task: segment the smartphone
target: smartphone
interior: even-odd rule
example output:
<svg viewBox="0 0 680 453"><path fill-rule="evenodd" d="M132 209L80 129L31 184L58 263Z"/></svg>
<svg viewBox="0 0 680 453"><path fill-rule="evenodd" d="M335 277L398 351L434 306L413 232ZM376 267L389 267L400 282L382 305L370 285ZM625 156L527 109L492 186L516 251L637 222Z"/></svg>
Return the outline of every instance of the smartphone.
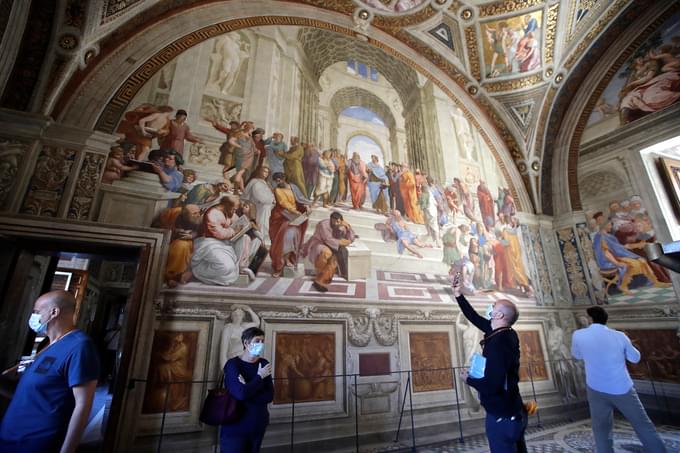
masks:
<svg viewBox="0 0 680 453"><path fill-rule="evenodd" d="M461 274L460 272L456 272L456 273L453 280L453 285L454 287L459 285L460 283Z"/></svg>

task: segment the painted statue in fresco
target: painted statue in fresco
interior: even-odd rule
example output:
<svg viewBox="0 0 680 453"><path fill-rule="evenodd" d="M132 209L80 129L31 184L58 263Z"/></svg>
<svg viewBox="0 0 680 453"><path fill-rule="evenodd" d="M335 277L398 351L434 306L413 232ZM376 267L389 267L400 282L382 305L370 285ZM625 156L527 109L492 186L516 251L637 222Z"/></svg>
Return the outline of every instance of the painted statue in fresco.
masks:
<svg viewBox="0 0 680 453"><path fill-rule="evenodd" d="M170 125L172 114L174 108L167 106L155 106L149 103L145 103L140 105L133 110L125 113L124 117L117 128L116 133L122 136L123 143L133 147L135 159L140 160L146 160L151 149L153 138L161 140L170 133Z"/></svg>
<svg viewBox="0 0 680 453"><path fill-rule="evenodd" d="M648 38L622 66L613 77L598 100L588 121L588 128L606 121L606 126L598 128L606 132L655 112L660 111L680 101L680 34L677 29L680 22L680 13L676 13L663 23L657 32Z"/></svg>
<svg viewBox="0 0 680 453"><path fill-rule="evenodd" d="M225 324L221 334L220 347L220 367L223 368L227 360L240 354L243 352L243 345L241 340L241 336L244 330L251 327L260 327L260 318L249 306L238 304L233 304L231 308L230 322ZM251 321L245 321L246 314L250 315Z"/></svg>
<svg viewBox="0 0 680 453"><path fill-rule="evenodd" d="M241 35L238 33L229 33L221 36L215 40L215 47L213 52L210 57L211 65L206 88L219 91L223 94L229 94L231 89L235 83L242 65L249 57L249 44L244 40L242 41Z"/></svg>

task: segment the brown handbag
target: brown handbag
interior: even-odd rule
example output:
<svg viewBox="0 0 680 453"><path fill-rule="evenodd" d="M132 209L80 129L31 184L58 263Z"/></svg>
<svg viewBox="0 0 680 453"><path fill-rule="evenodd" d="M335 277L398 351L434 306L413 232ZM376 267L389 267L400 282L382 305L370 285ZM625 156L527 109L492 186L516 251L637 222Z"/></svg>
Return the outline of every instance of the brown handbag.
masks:
<svg viewBox="0 0 680 453"><path fill-rule="evenodd" d="M241 417L242 411L242 403L233 397L224 386L224 376L221 372L219 382L216 388L209 390L203 405L199 420L203 423L214 426L237 423Z"/></svg>

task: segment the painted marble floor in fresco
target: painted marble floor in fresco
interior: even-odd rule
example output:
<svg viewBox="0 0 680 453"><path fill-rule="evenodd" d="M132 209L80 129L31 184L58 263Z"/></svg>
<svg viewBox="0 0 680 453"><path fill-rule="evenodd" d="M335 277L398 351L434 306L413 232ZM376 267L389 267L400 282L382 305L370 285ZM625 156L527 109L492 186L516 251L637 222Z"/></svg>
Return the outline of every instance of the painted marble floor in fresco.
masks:
<svg viewBox="0 0 680 453"><path fill-rule="evenodd" d="M288 297L292 298L309 297L338 300L364 300L374 302L413 302L451 304L455 302L447 275L377 271L373 270L370 277L364 280L346 281L336 276L326 293L320 293L312 287L312 276L308 275L298 278L275 278L267 276L260 276L245 286L229 286L228 291L234 294L274 297L279 299ZM485 291L467 297L472 302L487 304L502 298L509 299L520 305L535 305L536 301L533 297L523 297L505 292ZM169 292L178 291L190 293L213 293L217 291L224 291L224 287L207 285L197 282L191 282L176 290L166 290Z"/></svg>
<svg viewBox="0 0 680 453"><path fill-rule="evenodd" d="M631 289L631 294L627 295L625 294L609 295L609 304L630 303L639 303L643 302L656 303L666 303L675 301L677 297L672 287L646 287L642 288Z"/></svg>
<svg viewBox="0 0 680 453"><path fill-rule="evenodd" d="M589 419L570 423L558 423L545 425L541 428L533 427L528 427L526 436L528 452L533 453L585 453L594 451L594 442ZM417 453L449 453L453 452L482 453L488 452L488 445L485 436L483 434L465 438L465 443L460 443L456 440L417 448ZM614 439L614 452L627 452L644 453L643 448L630 424L622 420L615 420L613 439ZM659 432L668 452L680 452L680 428L669 426L656 426ZM405 444L399 444L386 449L379 449L365 450L364 453L381 453L401 451L408 451L409 446Z"/></svg>

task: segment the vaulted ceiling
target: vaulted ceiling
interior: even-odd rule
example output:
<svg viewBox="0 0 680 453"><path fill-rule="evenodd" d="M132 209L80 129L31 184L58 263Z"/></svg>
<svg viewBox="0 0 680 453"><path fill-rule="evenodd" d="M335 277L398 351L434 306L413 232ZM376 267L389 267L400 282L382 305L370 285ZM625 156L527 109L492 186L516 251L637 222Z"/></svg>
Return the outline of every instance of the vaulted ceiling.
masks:
<svg viewBox="0 0 680 453"><path fill-rule="evenodd" d="M609 67L660 18L680 8L680 1L626 0L370 0L61 0L56 27L57 42L42 92L41 112L58 117L90 79L93 68L104 63L124 46L136 40L143 60L127 57L128 79L121 83L118 94L109 103L129 97L137 81L154 73L153 59L160 61L200 41L230 30L219 24L232 21L232 29L256 25L300 25L315 28L301 34L301 45L314 64L317 77L329 65L360 53L372 62L406 101L419 71L432 79L464 109L473 123L490 125L494 130L488 134L500 138L516 174L520 175L535 213L554 214L554 199L569 191L567 209L580 208L575 165L578 158L578 120L592 109L594 87L610 74ZM152 37L149 30L171 23L190 29L195 23L196 32L182 42ZM238 6L239 17L210 17L198 22L197 17L214 5ZM122 107L116 105L101 114L98 125L114 122ZM594 68L600 67L596 80L592 80ZM112 73L125 69L111 66Z"/></svg>

